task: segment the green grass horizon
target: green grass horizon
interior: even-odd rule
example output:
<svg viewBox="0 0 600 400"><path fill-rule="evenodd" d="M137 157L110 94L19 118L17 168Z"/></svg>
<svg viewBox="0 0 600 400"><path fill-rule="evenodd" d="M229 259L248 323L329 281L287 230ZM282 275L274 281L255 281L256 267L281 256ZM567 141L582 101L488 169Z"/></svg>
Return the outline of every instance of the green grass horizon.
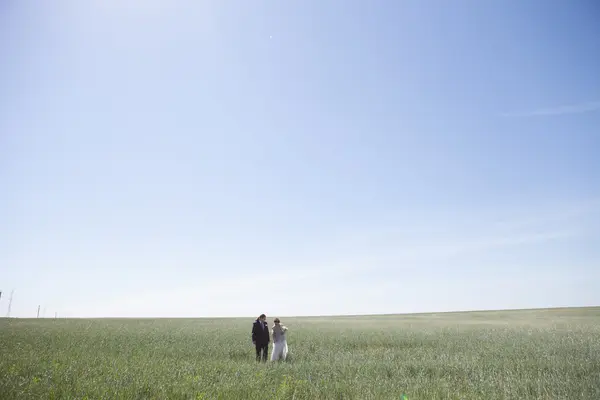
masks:
<svg viewBox="0 0 600 400"><path fill-rule="evenodd" d="M5 318L0 320L0 398L13 399L329 399L398 399L403 394L409 399L600 399L600 307L562 307L541 309L500 310L352 316L280 317L289 328L290 361L285 363L257 364L250 338L252 317L204 318Z"/></svg>

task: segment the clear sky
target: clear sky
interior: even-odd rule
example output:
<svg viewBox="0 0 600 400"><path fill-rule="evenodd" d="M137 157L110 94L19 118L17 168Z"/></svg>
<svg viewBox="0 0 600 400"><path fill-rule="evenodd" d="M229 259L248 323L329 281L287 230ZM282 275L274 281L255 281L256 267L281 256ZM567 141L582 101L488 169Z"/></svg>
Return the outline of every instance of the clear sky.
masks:
<svg viewBox="0 0 600 400"><path fill-rule="evenodd" d="M541 0L237 1L4 1L0 3L0 266L0 315L6 315L9 291L15 289L12 316L35 316L38 304L46 316L232 316L390 313L509 308L600 305L600 23L600 7L596 1Z"/></svg>

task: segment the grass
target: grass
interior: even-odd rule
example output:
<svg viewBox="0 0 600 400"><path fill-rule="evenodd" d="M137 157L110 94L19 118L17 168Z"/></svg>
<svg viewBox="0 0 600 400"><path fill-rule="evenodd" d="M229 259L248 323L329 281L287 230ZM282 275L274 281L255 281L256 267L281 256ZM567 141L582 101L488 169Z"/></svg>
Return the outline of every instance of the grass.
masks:
<svg viewBox="0 0 600 400"><path fill-rule="evenodd" d="M250 339L251 319L106 319L92 320L0 319L0 399L400 399L403 393L410 399L600 399L600 308L585 308L361 317L309 318L283 318L289 329L290 362L274 364L256 364Z"/></svg>

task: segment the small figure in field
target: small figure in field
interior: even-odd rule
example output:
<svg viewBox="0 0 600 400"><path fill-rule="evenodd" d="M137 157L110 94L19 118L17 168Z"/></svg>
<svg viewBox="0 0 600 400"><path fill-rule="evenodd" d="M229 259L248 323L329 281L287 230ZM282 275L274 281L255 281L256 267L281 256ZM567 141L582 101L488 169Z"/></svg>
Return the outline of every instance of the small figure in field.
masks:
<svg viewBox="0 0 600 400"><path fill-rule="evenodd" d="M286 360L288 352L288 347L286 337L286 333L288 329L286 326L281 325L279 318L274 319L274 325L272 329L273 341L273 351L271 357L271 361L282 360Z"/></svg>
<svg viewBox="0 0 600 400"><path fill-rule="evenodd" d="M258 319L254 322L252 330L252 342L255 346L256 350L256 357L257 361L261 361L266 362L268 357L268 348L270 340L270 336L265 314L261 314Z"/></svg>

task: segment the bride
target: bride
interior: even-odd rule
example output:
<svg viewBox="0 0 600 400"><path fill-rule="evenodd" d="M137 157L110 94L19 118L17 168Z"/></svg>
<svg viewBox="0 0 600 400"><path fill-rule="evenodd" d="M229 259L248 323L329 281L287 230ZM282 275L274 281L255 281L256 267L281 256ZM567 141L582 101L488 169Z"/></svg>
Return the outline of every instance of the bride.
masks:
<svg viewBox="0 0 600 400"><path fill-rule="evenodd" d="M281 359L286 361L288 349L286 338L287 327L281 325L279 318L274 319L274 325L272 329L273 345L273 350L271 356L271 361L275 361Z"/></svg>

